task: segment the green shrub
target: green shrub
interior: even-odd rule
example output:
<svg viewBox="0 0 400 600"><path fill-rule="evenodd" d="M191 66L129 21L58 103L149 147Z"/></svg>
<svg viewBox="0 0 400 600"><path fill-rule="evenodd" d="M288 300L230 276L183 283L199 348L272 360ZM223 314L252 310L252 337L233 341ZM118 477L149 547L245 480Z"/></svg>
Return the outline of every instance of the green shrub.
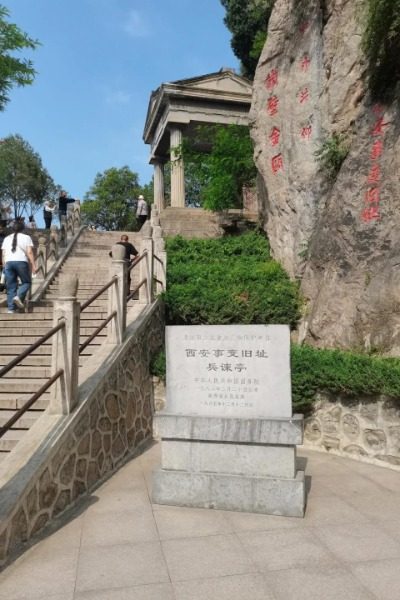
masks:
<svg viewBox="0 0 400 600"><path fill-rule="evenodd" d="M166 354L164 349L152 357L150 364L150 373L154 376L158 377L164 381L165 381L166 377Z"/></svg>
<svg viewBox="0 0 400 600"><path fill-rule="evenodd" d="M297 410L306 412L310 410L316 393L322 391L338 394L343 394L349 397L362 395L363 396L382 394L400 399L400 360L373 357L346 351L318 349L307 346L292 345L291 356L293 405Z"/></svg>
<svg viewBox="0 0 400 600"><path fill-rule="evenodd" d="M300 297L297 285L290 281L282 267L270 258L268 242L261 234L249 233L241 236L224 238L216 240L185 240L179 237L167 241L168 264L167 271L167 291L164 295L166 306L168 323L189 325L202 324L235 324L287 323L294 328L300 316Z"/></svg>
<svg viewBox="0 0 400 600"><path fill-rule="evenodd" d="M344 136L339 134L333 134L332 136L324 141L321 147L315 154L327 176L331 180L335 179L341 167L349 152L349 146Z"/></svg>

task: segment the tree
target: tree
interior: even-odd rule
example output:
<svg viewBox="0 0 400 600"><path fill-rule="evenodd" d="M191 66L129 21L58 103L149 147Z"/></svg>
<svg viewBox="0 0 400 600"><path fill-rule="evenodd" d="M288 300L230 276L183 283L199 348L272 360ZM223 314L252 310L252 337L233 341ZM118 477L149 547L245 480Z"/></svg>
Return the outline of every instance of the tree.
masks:
<svg viewBox="0 0 400 600"><path fill-rule="evenodd" d="M365 0L364 7L364 29L362 43L368 60L369 72L369 85L374 97L384 100L390 100L400 79L400 65L399 61L400 45L400 0Z"/></svg>
<svg viewBox="0 0 400 600"><path fill-rule="evenodd" d="M257 63L263 47L266 38L269 20L275 0L248 0L244 2L243 0L220 0L226 11L226 15L224 19L225 24L232 34L231 43L232 49L234 53L241 61L243 74L249 78L253 78Z"/></svg>
<svg viewBox="0 0 400 600"><path fill-rule="evenodd" d="M113 231L124 230L132 231L138 229L134 210L137 197L142 191L139 185L138 175L127 166L120 168L111 168L97 174L92 186L85 196L81 209L82 217L85 223L101 229Z"/></svg>
<svg viewBox="0 0 400 600"><path fill-rule="evenodd" d="M43 202L44 198L53 195L56 189L54 182L47 171L43 166L40 156L35 152L28 142L18 135L14 135L3 139L0 144L0 201L4 206L12 205L14 213L14 218L19 218L27 214L32 214Z"/></svg>
<svg viewBox="0 0 400 600"><path fill-rule="evenodd" d="M185 182L189 191L189 198L192 204L200 203L206 209L218 211L242 206L242 189L244 185L253 185L256 175L256 169L253 158L253 149L248 128L244 126L234 125L225 126L220 125L200 127L196 130L194 137L184 142L182 149L185 165ZM204 152L204 148L209 148L210 152Z"/></svg>
<svg viewBox="0 0 400 600"><path fill-rule="evenodd" d="M38 41L31 38L14 24L7 21L10 12L0 3L0 111L3 111L6 105L9 101L9 92L15 86L25 86L33 83L36 73L30 60L17 58L14 53L19 52L25 49L34 49L39 45Z"/></svg>

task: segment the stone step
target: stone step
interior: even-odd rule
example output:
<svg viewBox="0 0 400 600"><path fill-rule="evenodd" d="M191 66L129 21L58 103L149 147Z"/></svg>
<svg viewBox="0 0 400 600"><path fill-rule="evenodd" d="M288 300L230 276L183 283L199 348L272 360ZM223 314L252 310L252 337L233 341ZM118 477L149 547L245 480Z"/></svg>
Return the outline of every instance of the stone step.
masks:
<svg viewBox="0 0 400 600"><path fill-rule="evenodd" d="M16 445L21 438L21 433L17 430L10 430L5 433L0 439L0 453L6 452L10 452Z"/></svg>
<svg viewBox="0 0 400 600"><path fill-rule="evenodd" d="M17 422L13 425L11 430L29 429L43 413L43 410L29 410L25 413L19 418ZM0 409L0 427L4 426L9 419L13 417L16 411L11 410L7 409Z"/></svg>
<svg viewBox="0 0 400 600"><path fill-rule="evenodd" d="M23 393L27 393L31 395L40 389L45 382L44 380L31 378L23 379L16 379L8 378L8 374L0 379L0 393L18 394L18 396Z"/></svg>
<svg viewBox="0 0 400 600"><path fill-rule="evenodd" d="M21 344L16 344L17 340L13 339L12 340L13 343L9 344L0 344L0 356L9 356L10 360L14 357L20 354L30 345L25 343L26 340L21 340ZM51 356L52 352L52 343L47 343L40 346L30 354L30 357L42 357Z"/></svg>
<svg viewBox="0 0 400 600"><path fill-rule="evenodd" d="M52 359L51 353L49 351L48 355L43 355L39 356L31 354L22 361L18 366L25 367L50 367ZM12 355L8 354L0 354L0 367L8 365L12 359L16 358L16 357L20 353L16 353Z"/></svg>
<svg viewBox="0 0 400 600"><path fill-rule="evenodd" d="M25 379L43 379L50 378L52 374L51 365L46 366L18 365L10 370L6 375L2 377L0 381L6 381L12 379L18 378Z"/></svg>
<svg viewBox="0 0 400 600"><path fill-rule="evenodd" d="M14 410L22 408L25 403L32 397L33 393L27 392L23 393L5 392L0 392L0 408L5 409ZM33 406L35 410L45 410L48 405L51 392L47 391L35 402Z"/></svg>

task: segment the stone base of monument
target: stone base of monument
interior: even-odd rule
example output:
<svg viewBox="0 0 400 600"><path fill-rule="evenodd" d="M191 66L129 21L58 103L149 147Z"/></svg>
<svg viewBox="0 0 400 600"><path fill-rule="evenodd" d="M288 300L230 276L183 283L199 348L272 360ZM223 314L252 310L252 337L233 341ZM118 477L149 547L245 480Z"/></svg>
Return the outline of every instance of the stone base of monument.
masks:
<svg viewBox="0 0 400 600"><path fill-rule="evenodd" d="M303 517L305 506L305 472L296 470L296 445L301 444L303 436L303 415L295 415L291 418L271 419L252 419L194 416L161 413L155 417L157 433L161 438L161 468L153 474L153 487L152 498L154 503L181 506L210 508L297 517Z"/></svg>

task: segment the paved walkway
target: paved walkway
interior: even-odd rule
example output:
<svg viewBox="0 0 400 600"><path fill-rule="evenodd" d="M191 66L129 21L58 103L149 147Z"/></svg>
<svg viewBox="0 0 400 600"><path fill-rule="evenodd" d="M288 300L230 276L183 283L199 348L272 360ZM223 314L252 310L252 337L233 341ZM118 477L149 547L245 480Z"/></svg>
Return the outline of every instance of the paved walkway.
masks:
<svg viewBox="0 0 400 600"><path fill-rule="evenodd" d="M305 520L209 510L152 506L149 497L150 473L159 461L157 445L131 461L95 492L73 517L57 531L32 547L0 575L0 600L343 600L400 600L400 473L335 457L311 452L299 452L308 459L307 472L312 478Z"/></svg>

